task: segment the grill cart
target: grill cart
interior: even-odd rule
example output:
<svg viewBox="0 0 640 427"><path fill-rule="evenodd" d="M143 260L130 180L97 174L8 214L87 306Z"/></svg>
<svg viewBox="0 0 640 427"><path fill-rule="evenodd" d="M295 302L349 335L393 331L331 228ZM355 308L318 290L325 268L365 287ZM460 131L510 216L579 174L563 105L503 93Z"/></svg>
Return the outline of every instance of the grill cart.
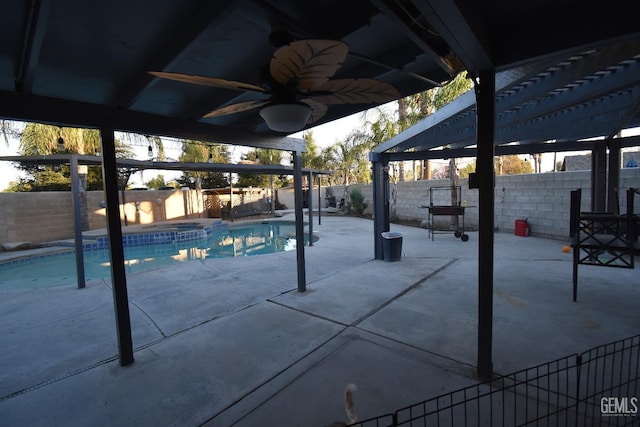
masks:
<svg viewBox="0 0 640 427"><path fill-rule="evenodd" d="M454 236L466 242L470 237L464 233L464 216L466 206L462 205L461 200L461 186L443 186L441 187L431 187L429 191L429 204L423 207L428 209L428 223L429 235L433 241L436 233L435 226L435 216L451 216Z"/></svg>

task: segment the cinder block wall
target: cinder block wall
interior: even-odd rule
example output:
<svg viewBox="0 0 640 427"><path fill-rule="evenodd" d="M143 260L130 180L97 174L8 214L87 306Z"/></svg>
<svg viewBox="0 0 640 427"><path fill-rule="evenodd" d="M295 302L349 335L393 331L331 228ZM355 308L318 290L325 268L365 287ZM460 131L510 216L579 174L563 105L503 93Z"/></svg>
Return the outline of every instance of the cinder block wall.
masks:
<svg viewBox="0 0 640 427"><path fill-rule="evenodd" d="M67 238L73 235L73 214L71 192L44 192L42 193L0 193L0 243L29 241L34 242L42 242L44 236L53 240Z"/></svg>
<svg viewBox="0 0 640 427"><path fill-rule="evenodd" d="M37 193L0 193L0 243L19 242L27 242L38 243L61 239L69 239L74 237L74 212L72 204L72 196L70 192L39 192ZM201 217L203 212L202 199L195 190L184 191L180 190L170 191L139 191L134 190L125 192L125 204L120 199L120 216L123 221L126 214L128 225L152 223L166 220L196 218ZM87 193L88 219L89 229L106 228L106 210L104 206L105 197L103 191L92 191Z"/></svg>
<svg viewBox="0 0 640 427"><path fill-rule="evenodd" d="M590 211L590 171L497 176L495 192L495 226L501 231L513 233L516 219L528 219L532 236L566 239L569 232L569 217L570 191L579 188L583 190L582 210ZM73 237L73 210L70 192L43 192L39 193L0 193L0 243L28 241L33 242L42 242ZM142 224L174 219L198 218L206 215L202 199L194 190L156 191L134 191L126 191L125 203L120 205L121 219L126 215L129 224ZM399 182L395 187L396 199L395 212L400 220L427 220L427 209L423 208L429 201L429 188L436 186L449 186L449 180ZM478 229L478 189L469 190L467 179L460 179L461 201L466 202L465 229ZM104 193L100 191L87 193L89 229L105 228L106 224L105 210L102 206ZM620 209L623 213L626 208L626 189L631 188L640 188L640 169L621 169L620 180ZM373 213L372 185L354 184L347 187L347 194L356 187L361 190L369 206L364 213L369 216ZM294 207L293 189L278 189L278 199L290 209ZM344 186L333 186L332 191L338 201L345 196ZM436 217L438 227L445 229L451 224L449 217ZM320 197L322 208L326 207L326 188L322 187ZM317 187L312 188L313 206L317 209L318 199ZM640 210L640 201L637 201L636 211Z"/></svg>
<svg viewBox="0 0 640 427"><path fill-rule="evenodd" d="M569 234L569 220L570 192L575 189L582 188L582 211L591 211L591 173L587 171L549 173L496 176L495 199L495 227L500 231L514 233L516 219L527 219L532 236L560 239L566 239ZM391 185L391 192L396 191L395 212L400 220L412 220L420 221L428 219L428 210L423 207L429 204L430 187L450 187L450 180L439 180L398 182L394 189ZM468 179L459 179L462 203L467 205L464 218L465 229L478 230L478 189L468 189ZM640 188L640 169L621 169L620 178L619 200L621 213L626 211L626 192L628 188ZM355 184L348 187L348 191L356 187L361 189L369 206L365 212L366 216L372 214L372 185ZM450 203L450 193L446 191L434 190L437 205ZM451 221L450 217L435 217L436 226L441 229L449 229ZM338 200L344 197L344 186L335 186L331 189ZM314 205L317 209L317 188L314 188ZM293 194L290 190L291 206L293 208ZM636 211L640 210L640 201L637 201ZM323 202L325 189L321 193Z"/></svg>
<svg viewBox="0 0 640 427"><path fill-rule="evenodd" d="M591 211L591 188L589 171L551 173L496 176L495 201L495 225L500 231L515 232L515 219L527 219L531 235L535 236L562 239L569 236L569 220L570 192L575 189L582 188L582 211ZM449 186L449 180L400 182L396 186L397 197L396 212L400 219L411 219L418 220L427 219L427 209L419 207L429 204L429 188L435 186ZM465 228L470 229L478 229L478 189L468 189L468 179L460 179L461 199L468 207L465 211ZM640 169L622 169L620 176L619 202L621 212L626 212L626 192L628 188L640 188ZM440 228L448 228L450 221L448 217L436 217L436 225Z"/></svg>

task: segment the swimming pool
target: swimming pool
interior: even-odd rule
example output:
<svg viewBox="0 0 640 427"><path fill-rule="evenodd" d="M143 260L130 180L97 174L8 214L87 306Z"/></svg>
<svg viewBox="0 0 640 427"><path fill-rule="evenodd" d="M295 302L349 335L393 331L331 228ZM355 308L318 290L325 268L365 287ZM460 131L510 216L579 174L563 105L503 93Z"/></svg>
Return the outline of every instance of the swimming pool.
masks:
<svg viewBox="0 0 640 427"><path fill-rule="evenodd" d="M202 227L179 225L174 227L178 234L171 234L172 226L156 230L123 236L124 243L125 267L127 274L176 263L216 258L260 255L296 249L295 223L291 221L269 221L232 225L206 235L199 231ZM71 251L47 255L0 264L0 290L40 288L76 284L75 252ZM84 259L86 281L111 277L108 248L97 240L93 243L85 244ZM309 236L305 233L305 245Z"/></svg>

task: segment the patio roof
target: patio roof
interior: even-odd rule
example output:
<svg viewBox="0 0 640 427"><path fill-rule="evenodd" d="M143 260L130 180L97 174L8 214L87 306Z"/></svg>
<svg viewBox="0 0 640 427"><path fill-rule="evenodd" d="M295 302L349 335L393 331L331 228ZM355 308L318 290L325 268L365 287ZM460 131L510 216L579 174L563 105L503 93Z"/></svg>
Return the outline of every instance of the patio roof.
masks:
<svg viewBox="0 0 640 427"><path fill-rule="evenodd" d="M527 154L560 151L589 150L593 148L593 138L612 138L624 130L640 126L640 37L622 42L614 42L563 54L496 73L495 114L495 129L494 142L497 154ZM440 158L447 157L475 157L476 133L476 94L471 90L411 128L374 149L377 153L389 152L391 160ZM638 138L630 137L619 140L622 147L640 145Z"/></svg>
<svg viewBox="0 0 640 427"><path fill-rule="evenodd" d="M117 0L95 4L77 0L32 0L6 10L0 38L0 117L182 137L246 145L291 148L304 146L268 129L255 110L203 120L202 115L226 104L253 99L246 92L169 81L152 76L147 71L166 71L211 76L259 85L264 83L264 72L282 33L294 39L336 39L349 44L349 54L333 78L373 78L393 85L402 97L444 84L464 68L474 77L483 69L498 70L498 121L505 124L497 136L499 142L578 138L614 132L627 125L637 124L638 65L634 56L639 53L640 28L628 2L616 0L601 4L571 0L544 0L523 4L500 0L485 2L441 0L421 1L366 0L309 2L260 0L227 2L180 0L157 2ZM408 141L401 147L431 148L436 144L450 144L452 148L473 145L473 94L451 106L460 112L433 131L433 138ZM306 128L359 112L376 104L329 105L326 115ZM548 120L566 124L561 136L546 131ZM454 121L463 132L456 137L448 129ZM523 132L523 123L528 123L529 131Z"/></svg>

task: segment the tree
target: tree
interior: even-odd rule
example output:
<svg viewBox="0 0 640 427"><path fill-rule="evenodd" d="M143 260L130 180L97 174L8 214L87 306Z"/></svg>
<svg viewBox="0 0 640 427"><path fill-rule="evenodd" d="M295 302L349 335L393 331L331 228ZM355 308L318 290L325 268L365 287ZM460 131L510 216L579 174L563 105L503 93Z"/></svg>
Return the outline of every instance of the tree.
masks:
<svg viewBox="0 0 640 427"><path fill-rule="evenodd" d="M476 169L476 160L474 159L473 161L468 163L463 167L458 170L460 178L468 178L468 177L470 173L474 173Z"/></svg>
<svg viewBox="0 0 640 427"><path fill-rule="evenodd" d="M495 159L495 169L499 175L505 175L524 174L533 173L533 169L530 163L516 155L507 155L505 156L497 156ZM464 167L459 170L459 175L462 179L468 177L469 173L474 172L476 168L476 160L471 161Z"/></svg>
<svg viewBox="0 0 640 427"><path fill-rule="evenodd" d="M164 175L160 174L146 182L145 184L148 188L157 190L162 187L166 186Z"/></svg>
<svg viewBox="0 0 640 427"><path fill-rule="evenodd" d="M20 142L19 151L20 155L29 156L49 155L56 153L73 153L95 155L101 151L101 138L98 130L92 129L71 128L59 127L35 123L27 123L20 135ZM35 165L30 163L18 164L18 168L26 172L28 176L19 180L15 188L19 191L51 191L70 190L70 171L68 165ZM80 177L83 190L103 190L102 173L100 166L94 166L81 169ZM131 157L132 153L131 149L122 145L116 138L116 156L120 158ZM58 138L62 138L64 145L58 148Z"/></svg>
<svg viewBox="0 0 640 427"><path fill-rule="evenodd" d="M179 158L179 162L200 163L229 163L230 159L230 154L227 146L222 144L214 144L191 140L184 140L182 144L182 152ZM176 180L180 185L195 189L210 188L224 188L230 185L226 175L222 172L186 171L181 177Z"/></svg>
<svg viewBox="0 0 640 427"><path fill-rule="evenodd" d="M266 188L271 186L271 181L273 178L273 186L279 188L283 186L287 182L286 177L260 174L244 173L246 174L238 174L238 178L237 185L241 187L249 187ZM257 148L248 152L243 156L243 160L264 165L278 165L282 164L283 158L283 152L280 150Z"/></svg>
<svg viewBox="0 0 640 427"><path fill-rule="evenodd" d="M524 174L533 173L533 169L530 162L523 160L519 156L515 155L508 155L506 156L501 156L496 159L496 170L499 170L501 160L502 164L502 175Z"/></svg>
<svg viewBox="0 0 640 427"><path fill-rule="evenodd" d="M322 168L322 158L318 154L318 147L314 140L312 131L307 131L303 133L303 139L305 140L306 144L307 151L301 154L302 166L303 168L320 169Z"/></svg>

